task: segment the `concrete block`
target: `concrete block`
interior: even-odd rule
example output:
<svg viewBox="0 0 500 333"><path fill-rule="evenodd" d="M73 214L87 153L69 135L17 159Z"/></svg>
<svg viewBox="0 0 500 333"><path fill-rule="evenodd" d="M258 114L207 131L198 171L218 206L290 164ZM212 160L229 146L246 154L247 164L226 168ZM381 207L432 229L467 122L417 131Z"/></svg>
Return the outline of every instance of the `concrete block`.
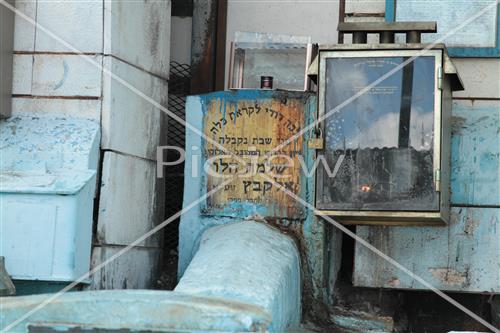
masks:
<svg viewBox="0 0 500 333"><path fill-rule="evenodd" d="M171 25L170 16L171 0L157 1L129 1L125 2L106 0L104 4L104 18L105 22L104 41L104 51L106 55L113 55L145 70L164 78L168 78L170 57L170 29Z"/></svg>
<svg viewBox="0 0 500 333"><path fill-rule="evenodd" d="M496 58L454 58L453 61L463 82L465 90L452 93L454 97L483 98L500 98L500 80L497 79L500 72L500 59Z"/></svg>
<svg viewBox="0 0 500 333"><path fill-rule="evenodd" d="M90 276L91 282L87 289L93 290L108 289L152 289L154 285L158 273L161 250L135 247L116 257L115 259L104 265L92 275ZM99 265L116 255L125 247L121 246L95 246L92 251L91 269L95 269Z"/></svg>
<svg viewBox="0 0 500 333"><path fill-rule="evenodd" d="M158 146L166 144L166 113L155 106L148 100L132 91L106 73L103 73L103 100L102 121L103 135L102 148L132 155L151 160L156 160L156 151ZM166 107L168 102L168 82L145 72L110 56L106 56L104 60L104 68L116 75L138 90L151 100Z"/></svg>
<svg viewBox="0 0 500 333"><path fill-rule="evenodd" d="M443 290L466 292L487 292L496 293L500 292L500 208L469 208L453 207L451 214L451 220L449 225L445 227L381 227L357 226L357 235L372 244L381 251L394 259L437 288ZM353 282L355 286L382 288L413 289L427 289L411 277L360 244L356 242Z"/></svg>
<svg viewBox="0 0 500 333"><path fill-rule="evenodd" d="M204 232L200 240L199 248L174 291L196 295L220 297L230 300L243 302L261 307L268 312L272 319L270 332L284 332L288 328L300 325L301 305L300 259L297 247L292 239L272 227L253 221L244 221L225 225L213 227Z"/></svg>
<svg viewBox="0 0 500 333"><path fill-rule="evenodd" d="M156 162L110 152L105 152L103 162L97 233L97 239L100 244L128 245L163 221L164 207L163 180L156 178ZM160 247L163 232L159 231L142 242L141 246Z"/></svg>
<svg viewBox="0 0 500 333"><path fill-rule="evenodd" d="M29 22L25 19L19 15L15 15L14 45L14 51L33 51L35 42L35 25L31 22ZM37 1L30 1L16 0L15 5L16 9L23 14L29 17L30 19L35 20L36 16L36 11Z"/></svg>
<svg viewBox="0 0 500 333"><path fill-rule="evenodd" d="M102 53L103 47L103 3L99 1L38 1L37 6L36 19L39 24L69 44L74 48L81 52L94 53ZM75 50L69 48L45 32L38 28L36 32L35 51L66 52L75 52Z"/></svg>
<svg viewBox="0 0 500 333"><path fill-rule="evenodd" d="M19 97L15 97L13 100L13 105L12 116L25 116L48 117L64 118L87 119L100 122L101 101L96 99L67 99L45 98Z"/></svg>
<svg viewBox="0 0 500 333"><path fill-rule="evenodd" d="M33 73L32 94L42 96L86 96L101 97L101 69L88 62L78 55L46 55L38 54L34 56ZM102 56L87 56L99 65L102 63Z"/></svg>
<svg viewBox="0 0 500 333"><path fill-rule="evenodd" d="M31 95L32 83L33 61L33 55L17 54L13 56L13 75L12 90L12 94Z"/></svg>

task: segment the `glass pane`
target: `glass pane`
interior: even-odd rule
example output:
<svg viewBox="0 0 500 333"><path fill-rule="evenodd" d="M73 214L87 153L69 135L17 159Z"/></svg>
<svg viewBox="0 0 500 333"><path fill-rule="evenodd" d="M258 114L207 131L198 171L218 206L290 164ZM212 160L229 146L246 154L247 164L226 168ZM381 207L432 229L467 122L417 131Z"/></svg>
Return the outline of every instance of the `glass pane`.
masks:
<svg viewBox="0 0 500 333"><path fill-rule="evenodd" d="M332 113L325 121L325 156L331 169L339 163L337 174L333 176L321 169L319 176L321 180L318 187L318 208L337 210L368 210L419 211L438 210L438 197L435 191L433 180L433 131L435 72L434 57L427 56L417 58L373 87L367 92L337 110L334 109L362 89L383 76L409 58L402 57L330 58L326 60L326 72L325 113Z"/></svg>
<svg viewBox="0 0 500 333"><path fill-rule="evenodd" d="M234 42L234 53L231 88L257 89L261 87L261 76L269 76L273 77L273 89L299 90L304 91L306 63L308 49L307 48L311 37L274 34L243 32L236 32Z"/></svg>

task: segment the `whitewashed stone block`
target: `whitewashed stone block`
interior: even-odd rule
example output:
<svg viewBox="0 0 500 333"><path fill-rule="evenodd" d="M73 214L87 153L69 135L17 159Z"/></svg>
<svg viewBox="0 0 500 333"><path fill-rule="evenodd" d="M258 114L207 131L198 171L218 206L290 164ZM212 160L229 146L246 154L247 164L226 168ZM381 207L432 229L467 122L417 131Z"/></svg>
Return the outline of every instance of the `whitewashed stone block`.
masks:
<svg viewBox="0 0 500 333"><path fill-rule="evenodd" d="M142 159L106 151L103 162L97 233L97 239L100 244L128 245L152 229L163 221L164 208L163 179L156 179L156 163ZM160 247L163 232L159 231L139 244L154 247Z"/></svg>
<svg viewBox="0 0 500 333"><path fill-rule="evenodd" d="M102 145L103 149L108 149L156 161L156 151L158 146L166 143L166 114L153 103L157 103L166 107L168 102L168 82L107 55L104 60L104 67L108 72L103 73L103 107L102 128L103 134ZM138 94L113 78L109 72L124 80L130 86L140 91L143 95Z"/></svg>
<svg viewBox="0 0 500 333"><path fill-rule="evenodd" d="M99 1L39 1L37 5L37 11L36 13L37 23L62 39L80 52L102 53L103 45L103 3ZM66 46L52 36L38 28L36 32L35 51L40 51L75 52L75 50Z"/></svg>
<svg viewBox="0 0 500 333"><path fill-rule="evenodd" d="M31 95L32 82L33 62L33 55L16 54L13 58L13 72L12 93L14 94Z"/></svg>
<svg viewBox="0 0 500 333"><path fill-rule="evenodd" d="M101 94L101 72L102 56L86 56L95 63L91 63L79 55L57 55L38 54L34 55L33 73L32 94L43 96L90 96L99 97Z"/></svg>
<svg viewBox="0 0 500 333"><path fill-rule="evenodd" d="M33 51L35 42L35 25L19 15L20 14L15 14L14 47L14 51ZM36 9L37 1L35 0L29 1L17 0L15 4L17 10L29 18L34 21L36 14Z"/></svg>
<svg viewBox="0 0 500 333"><path fill-rule="evenodd" d="M90 276L91 283L87 288L92 290L107 289L151 289L154 285L156 276L158 275L158 266L161 253L158 249L132 248L112 261L105 265L94 274ZM98 246L92 249L91 270L118 253L124 247L110 247L106 246L102 247Z"/></svg>
<svg viewBox="0 0 500 333"><path fill-rule="evenodd" d="M453 93L453 97L490 98L500 98L500 80L498 79L500 72L500 59L496 58L454 58L453 61L463 82L465 90Z"/></svg>
<svg viewBox="0 0 500 333"><path fill-rule="evenodd" d="M65 99L43 98L21 97L13 98L12 116L35 116L40 117L44 116L53 117L65 117L89 119L99 121L100 117L101 101L97 99Z"/></svg>
<svg viewBox="0 0 500 333"><path fill-rule="evenodd" d="M170 29L171 25L170 16L171 0L157 1L114 1L106 0L104 6L104 50L105 54L110 54L141 68L164 78L168 78L170 55Z"/></svg>

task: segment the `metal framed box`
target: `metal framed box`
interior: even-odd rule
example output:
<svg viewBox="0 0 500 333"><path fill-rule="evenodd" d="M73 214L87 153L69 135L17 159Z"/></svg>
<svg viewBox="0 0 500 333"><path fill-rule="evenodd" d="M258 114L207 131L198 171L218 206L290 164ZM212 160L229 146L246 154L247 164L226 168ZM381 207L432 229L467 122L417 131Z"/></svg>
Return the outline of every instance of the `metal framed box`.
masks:
<svg viewBox="0 0 500 333"><path fill-rule="evenodd" d="M235 36L235 40L231 42L229 72L228 85L229 89L261 89L260 76L268 76L273 77L274 84L273 89L279 89L297 91L305 91L310 89L311 83L307 75L307 69L317 52L317 45L311 43L309 37L259 33L237 32Z"/></svg>
<svg viewBox="0 0 500 333"><path fill-rule="evenodd" d="M322 154L329 169L320 163L316 177L316 206L318 215L330 215L347 224L372 224L423 225L448 223L449 217L449 199L451 91L452 87L460 88L461 84L443 46L427 48L420 44L420 48L395 44L379 48L367 44L320 48L318 59L318 115L324 135L324 148L317 154Z"/></svg>

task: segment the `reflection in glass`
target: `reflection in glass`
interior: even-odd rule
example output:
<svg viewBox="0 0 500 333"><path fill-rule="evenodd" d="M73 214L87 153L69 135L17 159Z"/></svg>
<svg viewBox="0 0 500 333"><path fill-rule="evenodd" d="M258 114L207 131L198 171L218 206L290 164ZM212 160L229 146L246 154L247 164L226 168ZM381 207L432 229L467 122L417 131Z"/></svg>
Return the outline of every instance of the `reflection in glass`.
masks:
<svg viewBox="0 0 500 333"><path fill-rule="evenodd" d="M321 181L318 187L318 208L336 210L438 210L438 200L433 183L433 131L435 72L434 57L426 56L417 58L373 87L369 91L336 110L327 119L325 125L326 140L325 153L329 165L334 166L341 155L344 156L337 175L331 179L325 172L320 172ZM409 58L403 57L366 57L364 58L330 58L326 60L325 114L330 112L368 85L377 80Z"/></svg>

